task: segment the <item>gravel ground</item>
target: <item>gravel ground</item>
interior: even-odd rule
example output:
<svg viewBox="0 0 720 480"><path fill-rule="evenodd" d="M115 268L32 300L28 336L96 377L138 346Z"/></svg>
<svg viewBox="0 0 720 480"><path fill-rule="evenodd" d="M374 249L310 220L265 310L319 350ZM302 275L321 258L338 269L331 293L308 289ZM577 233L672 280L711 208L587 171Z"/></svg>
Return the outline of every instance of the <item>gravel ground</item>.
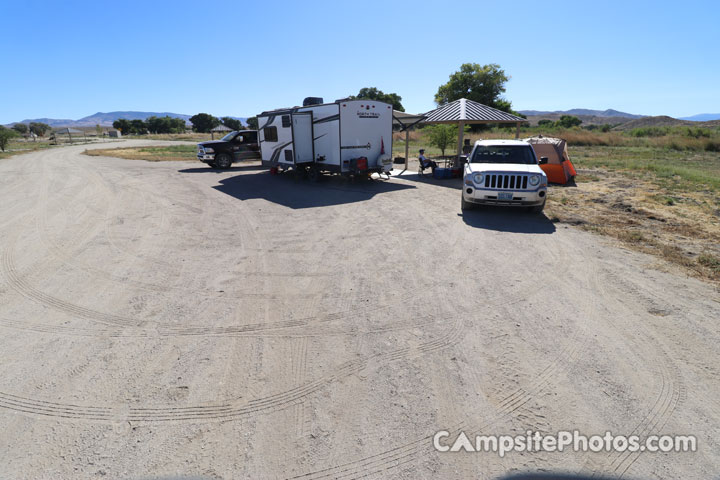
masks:
<svg viewBox="0 0 720 480"><path fill-rule="evenodd" d="M460 214L459 182L421 179L412 172L387 181L346 181L332 177L315 184L246 164L223 172L188 162L152 163L81 155L83 144L0 160L0 476L7 478L445 478L496 478L523 471L559 471L636 478L710 478L718 475L720 424L720 296L714 287L678 273L656 258L618 248L601 237L524 212L487 209ZM565 452L561 453L438 453L430 439L439 429L470 434L524 434L528 429L548 433L576 429L585 434L694 434L699 444L696 453ZM152 143L128 140L128 146Z"/></svg>

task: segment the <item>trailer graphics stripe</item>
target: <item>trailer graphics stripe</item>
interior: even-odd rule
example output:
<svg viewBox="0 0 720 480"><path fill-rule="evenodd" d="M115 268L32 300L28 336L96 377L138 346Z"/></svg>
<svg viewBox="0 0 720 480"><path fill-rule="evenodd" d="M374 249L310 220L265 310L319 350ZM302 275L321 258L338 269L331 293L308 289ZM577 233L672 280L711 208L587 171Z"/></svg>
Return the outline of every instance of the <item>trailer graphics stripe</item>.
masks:
<svg viewBox="0 0 720 480"><path fill-rule="evenodd" d="M369 141L366 145L354 146L343 146L339 147L343 150L352 149L365 149L370 150L372 147L370 142Z"/></svg>
<svg viewBox="0 0 720 480"><path fill-rule="evenodd" d="M277 163L281 151L286 147L292 143L292 141L291 141L280 145L274 149L273 153L270 160L271 163Z"/></svg>
<svg viewBox="0 0 720 480"><path fill-rule="evenodd" d="M331 116L316 120L312 123L315 124L324 123L333 121L338 120L340 119L340 115L336 114Z"/></svg>
<svg viewBox="0 0 720 480"><path fill-rule="evenodd" d="M268 118L267 122L258 128L258 131L273 123L277 115L270 115Z"/></svg>

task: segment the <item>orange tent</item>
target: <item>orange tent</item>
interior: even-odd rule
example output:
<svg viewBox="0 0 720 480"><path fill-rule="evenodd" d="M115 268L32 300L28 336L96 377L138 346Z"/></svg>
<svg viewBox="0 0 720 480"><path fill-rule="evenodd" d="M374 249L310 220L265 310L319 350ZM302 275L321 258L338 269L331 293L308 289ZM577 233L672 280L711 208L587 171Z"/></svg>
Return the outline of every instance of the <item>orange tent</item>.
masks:
<svg viewBox="0 0 720 480"><path fill-rule="evenodd" d="M557 138L546 137L540 136L524 139L532 145L538 158L547 157L548 163L540 166L547 176L549 182L553 183L564 184L568 183L571 179L577 175L576 171L568 156L566 140Z"/></svg>

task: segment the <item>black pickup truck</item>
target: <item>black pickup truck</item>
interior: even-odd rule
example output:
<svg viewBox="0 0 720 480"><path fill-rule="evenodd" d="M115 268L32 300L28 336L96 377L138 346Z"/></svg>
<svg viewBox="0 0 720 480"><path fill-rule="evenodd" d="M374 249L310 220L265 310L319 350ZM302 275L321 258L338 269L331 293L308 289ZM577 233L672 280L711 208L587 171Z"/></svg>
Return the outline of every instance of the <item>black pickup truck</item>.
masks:
<svg viewBox="0 0 720 480"><path fill-rule="evenodd" d="M197 158L211 167L216 168L226 169L231 167L232 163L247 160L258 160L261 158L259 146L257 139L257 131L253 130L242 130L230 132L220 140L203 142L198 144Z"/></svg>

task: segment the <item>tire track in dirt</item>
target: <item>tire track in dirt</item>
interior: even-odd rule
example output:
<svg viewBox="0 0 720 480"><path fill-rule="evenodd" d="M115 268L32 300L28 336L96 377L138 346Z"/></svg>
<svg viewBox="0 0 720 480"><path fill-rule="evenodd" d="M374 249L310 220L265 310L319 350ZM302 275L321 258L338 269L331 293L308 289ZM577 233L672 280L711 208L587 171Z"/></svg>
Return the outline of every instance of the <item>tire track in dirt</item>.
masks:
<svg viewBox="0 0 720 480"><path fill-rule="evenodd" d="M138 327L146 325L146 321L138 320L127 317L100 312L64 301L50 295L46 294L27 283L18 273L16 269L9 248L2 253L2 270L10 286L19 294L31 300L72 316L108 325Z"/></svg>
<svg viewBox="0 0 720 480"><path fill-rule="evenodd" d="M402 465L415 461L421 456L435 454L432 444L432 434L414 441L377 454L368 456L358 460L316 471L291 477L291 479L315 479L332 478L336 479L363 478L371 474L380 474L387 475ZM518 388L506 396L501 402L498 409L492 417L481 424L472 425L465 421L458 424L454 430L450 430L451 436L463 431L471 438L473 432L480 432L487 429L496 423L512 414L546 388L561 366L576 356L580 347L576 346L568 347L559 354L557 360L545 366L536 379L531 385L523 388Z"/></svg>
<svg viewBox="0 0 720 480"><path fill-rule="evenodd" d="M302 385L305 380L307 359L308 337L301 337L290 342L291 357L290 368L293 379L293 384L297 386ZM293 410L293 417L296 439L303 436L305 424L304 412L305 408L305 402L296 404Z"/></svg>
<svg viewBox="0 0 720 480"><path fill-rule="evenodd" d="M116 241L110 230L111 221L115 212L120 205L117 193L114 185L106 180L94 169L79 165L77 160L69 156L68 161L73 163L79 170L87 174L88 180L92 183L100 190L104 192L109 201L104 221L104 234L110 245L118 252L130 258L151 263L162 268L159 271L166 273L169 279L179 274L177 265L162 259L146 256L126 249ZM143 199L141 203L143 207L143 212L141 216L143 219L147 215L149 202L147 193L141 190L140 194ZM158 225L164 225L167 219L163 209L158 209L159 217ZM140 227L139 221L134 232L139 231Z"/></svg>
<svg viewBox="0 0 720 480"><path fill-rule="evenodd" d="M643 351L641 357L648 360L646 365L653 365L660 389L650 407L639 423L634 426L632 430L624 435L636 435L642 439L652 434L663 434L660 431L669 420L675 410L686 396L686 388L679 368L674 364L663 345L651 332L651 326L645 322L645 328L638 332L638 326L634 325L632 331L614 321L610 315L606 319L616 330L625 332L636 347L634 351ZM609 452L601 461L590 457L586 465L594 477L605 475L609 472L622 478L643 453L627 451L623 452ZM595 262L592 262L592 278L594 286L603 298L610 299L618 298L613 293L609 292L605 285L612 285L617 289L630 294L637 298L640 294L637 288L626 280L606 271L599 271ZM650 362L649 358L655 358L656 362Z"/></svg>
<svg viewBox="0 0 720 480"><path fill-rule="evenodd" d="M380 366L385 362L401 361L414 355L422 355L457 344L465 334L461 321L456 320L452 329L437 339L424 343L414 349L402 348L390 352L371 355L365 358L348 361L339 365L328 374L285 391L248 401L238 399L220 403L182 407L168 406L144 407L84 405L51 402L0 392L0 407L28 414L67 419L102 421L158 422L177 421L214 421L236 419L252 415L282 410L302 403L304 399L331 384L364 370L370 365Z"/></svg>
<svg viewBox="0 0 720 480"><path fill-rule="evenodd" d="M408 296L397 298L394 305L387 304L379 307L368 307L350 312L336 312L326 315L320 319L313 317L280 321L217 327L197 325L187 325L183 326L165 325L132 317L105 313L68 302L43 292L28 283L19 273L14 261L12 254L17 238L17 233L3 252L1 268L9 286L21 295L33 301L71 316L112 326L129 327L144 327L150 324L155 326L148 329L148 333L171 336L176 335L229 335L303 326L308 326L319 323L326 323L333 320L346 320L350 317L356 317L369 314L380 309L387 309L404 302ZM131 335L137 336L137 329ZM17 322L11 325L17 328ZM106 329L101 333L109 333Z"/></svg>
<svg viewBox="0 0 720 480"><path fill-rule="evenodd" d="M526 404L550 386L554 377L563 370L565 365L570 365L582 350L588 339L579 330L566 344L562 351L537 374L530 385L517 388L501 399L491 417L480 424L473 424L466 421L459 422L454 430L450 430L451 436L463 431L470 437L474 432L478 434L500 421L511 416ZM287 478L294 479L321 479L325 478L342 479L356 479L378 474L386 476L401 466L415 461L422 456L432 455L436 453L432 447L432 436L426 436L411 442L358 460ZM540 292L543 282L537 282L540 286L534 289L524 299L508 300L505 305L516 303ZM596 310L588 308L586 313L589 318L596 318ZM569 262L563 265L565 272L569 267Z"/></svg>

